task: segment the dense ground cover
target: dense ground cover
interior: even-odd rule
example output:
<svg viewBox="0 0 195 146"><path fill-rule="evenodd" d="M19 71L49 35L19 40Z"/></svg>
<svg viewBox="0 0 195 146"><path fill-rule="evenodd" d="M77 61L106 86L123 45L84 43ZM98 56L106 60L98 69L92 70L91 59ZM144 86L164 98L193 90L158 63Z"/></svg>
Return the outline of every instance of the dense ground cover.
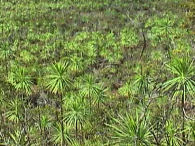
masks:
<svg viewBox="0 0 195 146"><path fill-rule="evenodd" d="M189 0L73 0L0 0L0 145L33 145L37 146L52 145L83 145L87 146L116 145L130 145L134 146L153 145L164 146L195 145L195 67L194 62L195 47L194 26L195 0Z"/></svg>

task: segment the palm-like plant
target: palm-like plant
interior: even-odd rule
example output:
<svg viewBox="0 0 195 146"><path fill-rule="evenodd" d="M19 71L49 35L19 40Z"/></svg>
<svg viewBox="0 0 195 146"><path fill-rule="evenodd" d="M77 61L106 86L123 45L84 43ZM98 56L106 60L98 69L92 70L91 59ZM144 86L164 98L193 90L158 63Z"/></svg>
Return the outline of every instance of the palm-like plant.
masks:
<svg viewBox="0 0 195 146"><path fill-rule="evenodd" d="M50 117L46 115L42 115L41 118L41 124L43 129L49 129L47 128L51 127L51 121Z"/></svg>
<svg viewBox="0 0 195 146"><path fill-rule="evenodd" d="M18 146L25 145L24 140L25 142L24 138L25 139L22 135L22 131L20 130L14 130L14 132L13 133L9 133L10 135L10 137L12 141L10 144L12 145L12 144L16 146Z"/></svg>
<svg viewBox="0 0 195 146"><path fill-rule="evenodd" d="M61 115L61 132L62 138L61 145L64 145L64 132L63 115L63 95L66 89L70 87L71 82L67 72L68 64L69 63L65 63L59 62L60 63L53 64L49 70L49 74L46 78L47 81L46 86L48 90L55 94L59 97L61 101L60 100L60 105L61 111L60 109Z"/></svg>
<svg viewBox="0 0 195 146"><path fill-rule="evenodd" d="M120 95L124 96L129 98L133 91L132 90L133 86L131 82L129 81L127 81L123 86L118 89L120 90L118 90Z"/></svg>
<svg viewBox="0 0 195 146"><path fill-rule="evenodd" d="M21 94L23 100L22 104L23 102L24 118L24 134L27 134L26 126L28 125L27 116L27 109L25 105L25 100L24 95L25 95L29 96L32 92L32 84L33 86L32 78L29 74L27 69L23 67L17 67L17 65L14 69L13 67L12 70L8 75L8 82L12 84L15 88L18 94ZM29 142L29 138L28 136L28 140Z"/></svg>
<svg viewBox="0 0 195 146"><path fill-rule="evenodd" d="M182 23L181 19L178 19L178 16L175 15L171 13L167 14L163 14L163 17L161 18L157 16L155 16L149 19L146 23L145 27L151 27L151 31L149 36L152 40L152 45L156 45L161 42L166 42L170 40L172 41L174 38L179 36L181 37L184 33L185 35L185 31L183 31L180 27Z"/></svg>
<svg viewBox="0 0 195 146"><path fill-rule="evenodd" d="M82 125L85 120L86 111L85 109L84 102L80 99L82 98L76 98L78 99L73 99L69 101L66 105L67 107L67 111L65 115L65 121L70 125L75 125L76 137L77 139L78 135L78 129L79 127L78 127L80 123L80 126L82 129Z"/></svg>
<svg viewBox="0 0 195 146"><path fill-rule="evenodd" d="M144 145L150 145L150 139L151 135L149 130L150 130L147 118L145 119L139 118L141 117L137 114L139 113L137 111L135 117L131 115L126 114L126 116L124 117L120 115L118 120L114 118L114 121L115 123L111 125L109 125L113 130L113 138L116 144L120 144L129 145L127 144L139 146Z"/></svg>
<svg viewBox="0 0 195 146"><path fill-rule="evenodd" d="M97 104L99 110L100 106L100 103L104 103L106 99L106 94L105 94L108 89L103 87L102 85L99 85L99 90L98 88L99 92L98 90L98 96L96 96L95 101L96 105Z"/></svg>
<svg viewBox="0 0 195 146"><path fill-rule="evenodd" d="M194 77L195 73L195 69L192 61L190 61L189 57L184 57L180 58L174 58L170 64L171 65L167 65L167 67L171 72L173 76L163 84L164 91L172 91L173 95L174 98L176 94L181 96L182 108L182 116L183 120L182 127L183 132L182 135L184 143L185 141L185 135L184 131L185 121L185 110L184 112L185 101L187 97L187 94L194 94L195 90L195 82Z"/></svg>
<svg viewBox="0 0 195 146"><path fill-rule="evenodd" d="M17 124L18 124L19 121L21 117L20 113L21 113L22 106L22 102L17 98L15 99L13 99L8 105L8 110L9 108L8 113L7 111L5 115L6 117L7 119L8 117L8 121L9 120Z"/></svg>
<svg viewBox="0 0 195 146"><path fill-rule="evenodd" d="M142 73L142 71L139 73L137 73L136 78L134 84L137 85L138 89L138 93L142 94L143 95L147 93L148 93L149 89L150 79L149 80L149 75L146 73Z"/></svg>
<svg viewBox="0 0 195 146"><path fill-rule="evenodd" d="M179 137L180 132L179 134L178 130L179 131L178 127L177 129L175 124L174 126L174 123L171 121L166 121L165 128L165 140L167 145L172 146L177 146L181 145L182 141Z"/></svg>
<svg viewBox="0 0 195 146"><path fill-rule="evenodd" d="M126 47L130 47L135 46L139 43L138 35L136 34L135 30L128 28L124 28L121 32L121 44Z"/></svg>
<svg viewBox="0 0 195 146"><path fill-rule="evenodd" d="M76 57L78 56L75 56L71 57L71 59L70 69L73 73L77 73L82 71L84 67L83 63L82 58Z"/></svg>
<svg viewBox="0 0 195 146"><path fill-rule="evenodd" d="M90 105L90 113L92 109L92 98L97 97L99 94L99 90L100 92L98 84L96 82L94 77L90 74L91 75L87 75L84 79L84 82L82 86L81 87L81 93L83 96L88 98L90 102L89 101Z"/></svg>
<svg viewBox="0 0 195 146"><path fill-rule="evenodd" d="M165 49L170 57L171 57L171 54L170 49L173 48L172 46L178 38L182 39L182 41L183 41L185 37L184 37L187 33L187 31L186 30L181 28L183 21L184 20L178 19L180 18L172 13L166 13L161 17L155 16L147 21L145 27L147 27L151 28L150 33L149 31L148 35L151 40L151 44L154 46L156 46L160 44L163 45L165 45Z"/></svg>
<svg viewBox="0 0 195 146"><path fill-rule="evenodd" d="M58 122L54 128L55 129L53 134L52 136L52 140L55 144L59 144L59 143L63 144L60 142L65 141L63 142L67 144L71 143L72 139L71 138L70 130L70 126L65 126L63 130L63 131L62 133L62 128L61 123L59 124ZM62 134L63 132L63 136Z"/></svg>
<svg viewBox="0 0 195 146"><path fill-rule="evenodd" d="M46 86L48 90L49 89L52 93L56 94L60 94L64 93L64 90L68 88L71 83L70 80L70 76L69 78L67 71L68 65L67 61L66 63L58 62L60 63L52 64L52 65L48 73L50 74L47 77L47 82Z"/></svg>
<svg viewBox="0 0 195 146"><path fill-rule="evenodd" d="M186 129L187 129L189 140L192 144L193 145L194 144L195 146L195 122L194 121L190 121L192 122L189 122Z"/></svg>
<svg viewBox="0 0 195 146"><path fill-rule="evenodd" d="M42 115L40 119L40 126L41 134L44 134L43 138L45 138L42 140L46 141L45 145L46 143L47 145L47 138L48 138L47 134L47 130L52 126L51 118L47 115Z"/></svg>
<svg viewBox="0 0 195 146"><path fill-rule="evenodd" d="M18 92L20 92L24 94L29 95L32 93L32 84L33 86L32 78L29 74L27 70L28 69L26 69L22 67L15 67L17 68L13 68L11 72L9 73L8 78L8 82L12 84Z"/></svg>
<svg viewBox="0 0 195 146"><path fill-rule="evenodd" d="M140 99L142 104L144 105L145 103L145 98L146 96L150 97L151 85L151 79L149 73L149 71L143 69L141 65L141 68L140 69L137 73L135 77L134 85L138 88L136 90L139 96L140 94L142 98Z"/></svg>
<svg viewBox="0 0 195 146"><path fill-rule="evenodd" d="M99 51L100 49L99 55L103 57L111 63L115 63L119 61L119 60L123 58L122 51L113 32L106 34L104 38L102 38L102 42L98 45L101 45L98 47L100 47Z"/></svg>

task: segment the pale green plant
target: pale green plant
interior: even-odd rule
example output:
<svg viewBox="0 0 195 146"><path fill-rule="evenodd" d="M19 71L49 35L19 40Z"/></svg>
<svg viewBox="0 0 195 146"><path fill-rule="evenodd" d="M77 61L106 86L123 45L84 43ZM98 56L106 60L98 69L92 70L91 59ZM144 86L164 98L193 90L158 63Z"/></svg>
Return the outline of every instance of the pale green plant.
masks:
<svg viewBox="0 0 195 146"><path fill-rule="evenodd" d="M64 100L63 99L63 95L67 89L68 88L70 87L71 83L70 78L67 73L68 72L67 67L68 69L68 63L65 63L59 62L55 64L52 64L50 70L49 68L49 73L46 77L46 88L53 93L57 95L60 99L60 110L61 116L60 120L61 126L61 145L63 146L65 141L64 136L64 131L63 112L63 104Z"/></svg>
<svg viewBox="0 0 195 146"><path fill-rule="evenodd" d="M121 34L121 44L126 47L132 47L138 45L139 41L139 39L137 38L139 38L135 30L131 28L125 28L121 31L120 36Z"/></svg>
<svg viewBox="0 0 195 146"><path fill-rule="evenodd" d="M183 56L185 57L179 58L175 57L167 67L170 72L172 73L172 77L166 81L163 85L164 91L172 91L173 96L170 96L177 99L178 98L180 98L181 103L182 107L181 109L182 113L182 132L183 130L182 137L183 137L182 139L185 144L185 110L184 112L185 101L186 101L189 94L194 95L195 91L195 80L194 82L195 69L193 63L194 62L190 60L188 56Z"/></svg>
<svg viewBox="0 0 195 146"><path fill-rule="evenodd" d="M128 145L134 145L138 146L147 145L151 145L151 135L150 130L149 121L147 118L145 119L139 115L137 111L135 116L134 116L127 114L127 112L125 116L119 115L119 118L116 119L116 118L113 119L114 123L111 125L107 125L112 128L113 132L112 137L114 141L115 144Z"/></svg>

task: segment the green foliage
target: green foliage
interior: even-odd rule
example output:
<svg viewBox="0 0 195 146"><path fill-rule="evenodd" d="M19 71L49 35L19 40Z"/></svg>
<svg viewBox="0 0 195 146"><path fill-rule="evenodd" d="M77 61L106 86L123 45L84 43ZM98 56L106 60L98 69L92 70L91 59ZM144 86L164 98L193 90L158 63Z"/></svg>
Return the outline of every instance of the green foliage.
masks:
<svg viewBox="0 0 195 146"><path fill-rule="evenodd" d="M184 38L181 36L185 36L187 32L186 31L186 30L181 28L183 22L181 20L178 16L171 13L166 13L161 16L155 16L148 20L145 25L146 28L150 28L150 30L148 32L148 37L151 39L152 43L153 46L157 46L162 43L163 44L168 43L172 43L178 38Z"/></svg>
<svg viewBox="0 0 195 146"><path fill-rule="evenodd" d="M102 38L103 43L100 49L100 55L106 59L110 62L113 63L113 62L117 62L121 59L123 58L122 53L123 53L121 49L120 48L119 43L118 45L117 39L113 32L107 34Z"/></svg>
<svg viewBox="0 0 195 146"><path fill-rule="evenodd" d="M176 146L181 145L182 141L183 140L179 138L179 130L176 125L173 125L175 124L171 121L167 121L165 125L165 134L166 132L165 138L166 144L172 146Z"/></svg>
<svg viewBox="0 0 195 146"><path fill-rule="evenodd" d="M186 132L187 131L189 135L187 136L189 136L189 140L193 143L195 139L195 122L194 121L190 121L187 125L186 130L187 128Z"/></svg>
<svg viewBox="0 0 195 146"><path fill-rule="evenodd" d="M72 139L71 140L71 135L70 131L71 133L70 128L72 127L68 126L63 126L65 127L64 132L63 138L62 135L62 131L61 126L58 122L54 128L54 132L52 136L52 141L56 144L60 144L63 139L64 136L64 139L66 143L66 144L70 143Z"/></svg>
<svg viewBox="0 0 195 146"><path fill-rule="evenodd" d="M83 83L81 87L81 93L84 97L88 98L92 98L98 96L99 91L99 87L97 83L96 82L95 77L91 74L87 75L83 78Z"/></svg>
<svg viewBox="0 0 195 146"><path fill-rule="evenodd" d="M51 127L52 125L51 118L49 116L43 115L41 117L41 125L42 127L47 129Z"/></svg>
<svg viewBox="0 0 195 146"><path fill-rule="evenodd" d="M78 96L74 97L74 95L72 98L68 100L68 102L64 105L67 110L66 114L65 112L65 116L64 120L67 121L65 122L71 125L76 125L77 127L77 124L82 124L85 120L87 112L85 105L82 99L83 98L81 98Z"/></svg>
<svg viewBox="0 0 195 146"><path fill-rule="evenodd" d="M193 19L194 7L193 0L163 0L159 1L151 0L147 1L135 0L83 0L0 0L0 129L0 145L62 145L84 145L89 146L114 145L194 145L194 92L195 88L194 73L194 23ZM137 112L140 106L142 111Z"/></svg>
<svg viewBox="0 0 195 146"><path fill-rule="evenodd" d="M10 133L11 140L13 141L12 145L13 144L17 146L21 146L20 145L24 144L24 136L23 138L22 134L20 130L16 130L12 133Z"/></svg>
<svg viewBox="0 0 195 146"><path fill-rule="evenodd" d="M126 47L133 47L138 45L139 41L137 33L135 32L136 31L130 28L124 28L121 32L120 36L121 34L121 44Z"/></svg>
<svg viewBox="0 0 195 146"><path fill-rule="evenodd" d="M47 78L47 79L46 83L47 82L46 86L51 92L55 94L59 93L59 94L63 93L66 88L70 87L71 81L70 83L70 79L67 73L68 63L64 63L58 62L60 63L53 64L49 70L48 71L49 73L46 78Z"/></svg>
<svg viewBox="0 0 195 146"><path fill-rule="evenodd" d="M132 90L133 87L131 81L127 81L123 86L118 89L120 90L118 90L120 95L125 96L129 98L132 94L133 92L133 88Z"/></svg>
<svg viewBox="0 0 195 146"><path fill-rule="evenodd" d="M170 90L171 90L176 93L180 92L181 91L185 92L185 94L188 93L192 93L192 95L195 91L195 82L193 78L194 78L195 71L193 63L188 57L185 56L181 58L175 58L171 61L170 65L167 65L168 70L173 74L173 77L169 80L167 81L163 84L165 91Z"/></svg>
<svg viewBox="0 0 195 146"><path fill-rule="evenodd" d="M195 83L194 79L195 69L192 61L186 56L185 56L181 58L174 58L168 68L173 75L172 79L169 80L164 83L163 86L166 92L167 90L172 91L173 97L181 96L181 100L182 106L181 111L182 109L182 139L184 144L185 142L185 106L185 102L188 96L186 95L191 95L193 96L195 92Z"/></svg>
<svg viewBox="0 0 195 146"><path fill-rule="evenodd" d="M18 92L21 92L25 94L30 95L32 92L32 84L33 86L32 78L29 74L28 70L26 68L20 67L14 67L10 73L9 72L8 78L8 82L12 84Z"/></svg>
<svg viewBox="0 0 195 146"><path fill-rule="evenodd" d="M71 56L71 61L69 62L71 62L69 67L72 72L75 73L82 72L84 68L84 64L82 58L77 56L73 56L72 58Z"/></svg>
<svg viewBox="0 0 195 146"><path fill-rule="evenodd" d="M149 129L148 120L146 119L142 119L138 113L137 111L135 116L130 115L126 113L126 116L124 117L120 115L118 119L113 119L115 123L116 124L110 125L109 126L114 130L114 134L112 138L113 138L116 144L122 144L138 145L148 145L152 144L150 142L151 135Z"/></svg>
<svg viewBox="0 0 195 146"><path fill-rule="evenodd" d="M13 122L17 124L18 124L19 120L21 120L22 116L21 117L22 109L22 104L21 100L20 100L17 98L13 99L7 106L7 107L9 110L5 113L5 117L9 119L8 120Z"/></svg>
<svg viewBox="0 0 195 146"><path fill-rule="evenodd" d="M137 92L141 94L141 95L145 95L146 96L152 89L151 90L152 86L152 78L150 76L150 72L148 68L144 68L141 66L140 68L138 65L138 69L135 76L134 82L134 86L138 87L137 88Z"/></svg>
<svg viewBox="0 0 195 146"><path fill-rule="evenodd" d="M2 43L0 48L0 59L5 60L7 61L10 56L12 54L12 50L9 47L10 47L9 44L6 42L6 43ZM7 59L7 60L6 60Z"/></svg>
<svg viewBox="0 0 195 146"><path fill-rule="evenodd" d="M29 62L33 62L35 59L35 57L28 51L25 50L20 53L21 60L25 62L25 63Z"/></svg>
<svg viewBox="0 0 195 146"><path fill-rule="evenodd" d="M104 85L99 85L98 90L98 96L95 96L95 103L99 104L98 105L98 109L100 105L100 104L105 102L107 100L108 96L107 97L106 93L108 90L109 89L102 86Z"/></svg>

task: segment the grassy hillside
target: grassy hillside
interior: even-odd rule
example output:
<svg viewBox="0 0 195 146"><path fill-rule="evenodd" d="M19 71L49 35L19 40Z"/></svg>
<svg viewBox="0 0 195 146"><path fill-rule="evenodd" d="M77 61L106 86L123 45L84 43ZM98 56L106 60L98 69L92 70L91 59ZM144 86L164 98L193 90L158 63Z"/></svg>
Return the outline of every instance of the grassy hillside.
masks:
<svg viewBox="0 0 195 146"><path fill-rule="evenodd" d="M128 145L137 146L151 145L164 146L195 145L195 67L194 63L195 53L195 39L194 35L195 21L195 0L189 0L85 0L0 0L0 145L37 146L70 145L96 146L109 145L124 146Z"/></svg>

